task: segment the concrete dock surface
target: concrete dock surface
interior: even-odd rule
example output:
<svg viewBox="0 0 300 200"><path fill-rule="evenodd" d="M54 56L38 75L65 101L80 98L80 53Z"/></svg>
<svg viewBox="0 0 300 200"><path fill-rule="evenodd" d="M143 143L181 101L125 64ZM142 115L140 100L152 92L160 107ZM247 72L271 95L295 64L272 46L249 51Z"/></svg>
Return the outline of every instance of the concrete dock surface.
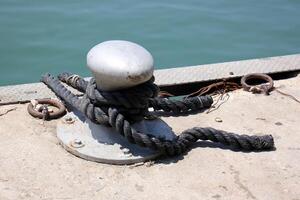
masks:
<svg viewBox="0 0 300 200"><path fill-rule="evenodd" d="M207 142L200 141L188 152L182 156L173 158L164 158L138 165L121 166L104 164L87 161L70 154L61 147L56 137L56 124L61 119L43 122L30 116L27 111L27 104L19 104L0 106L0 200L28 199L32 200L39 199L49 200L82 199L171 199L175 200L188 199L231 199L267 199L280 200L285 199L300 200L300 104L289 97L274 91L268 96L261 94L252 94L241 89L229 93L228 99L217 109L209 113L205 112L188 116L162 118L171 126L176 133L196 126L211 127L240 134L272 134L275 140L276 150L264 152L245 152L235 151L227 147ZM284 80L275 81L275 87L300 99L300 75Z"/></svg>

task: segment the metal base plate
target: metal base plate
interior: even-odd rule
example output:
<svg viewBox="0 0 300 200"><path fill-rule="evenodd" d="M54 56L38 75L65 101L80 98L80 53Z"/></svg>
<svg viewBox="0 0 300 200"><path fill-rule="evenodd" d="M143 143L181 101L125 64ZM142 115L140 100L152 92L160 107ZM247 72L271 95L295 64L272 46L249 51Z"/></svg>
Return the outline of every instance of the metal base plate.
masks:
<svg viewBox="0 0 300 200"><path fill-rule="evenodd" d="M70 112L57 124L57 136L64 148L71 153L86 160L110 164L131 164L145 161L156 158L161 153L146 148L140 147L134 144L129 143L126 139L114 130L113 128L96 124L85 118L79 113ZM145 120L141 122L133 124L133 127L140 132L150 134L167 139L171 140L176 137L171 128L166 123L159 119L153 120Z"/></svg>

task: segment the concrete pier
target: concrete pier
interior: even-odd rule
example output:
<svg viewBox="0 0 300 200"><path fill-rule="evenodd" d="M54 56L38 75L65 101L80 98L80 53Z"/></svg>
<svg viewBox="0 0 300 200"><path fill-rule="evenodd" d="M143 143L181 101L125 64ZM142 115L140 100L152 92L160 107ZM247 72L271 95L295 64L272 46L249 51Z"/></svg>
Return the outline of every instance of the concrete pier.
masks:
<svg viewBox="0 0 300 200"><path fill-rule="evenodd" d="M254 94L241 90L228 93L227 100L217 109L211 112L179 117L162 117L173 129L177 133L195 126L212 127L241 134L273 134L277 150L266 152L236 152L226 147L207 142L199 141L187 154L173 158L164 158L151 162L125 166L108 165L86 161L66 152L59 144L56 135L56 125L60 119L43 122L30 116L27 112L27 104L0 105L0 200L29 199L58 199L179 199L287 199L296 200L300 198L300 103L287 96L274 91L269 96ZM300 70L295 70L294 77L275 81L275 87L282 91L300 99L300 75L296 75ZM0 92L0 96L8 95ZM299 62L294 65L300 67Z"/></svg>

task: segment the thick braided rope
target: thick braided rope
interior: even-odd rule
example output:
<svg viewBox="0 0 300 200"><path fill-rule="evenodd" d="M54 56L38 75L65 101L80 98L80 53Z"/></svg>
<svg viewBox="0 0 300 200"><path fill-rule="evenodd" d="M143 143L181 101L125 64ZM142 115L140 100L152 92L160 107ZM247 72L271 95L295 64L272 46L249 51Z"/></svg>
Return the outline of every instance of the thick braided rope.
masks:
<svg viewBox="0 0 300 200"><path fill-rule="evenodd" d="M211 128L201 128L197 127L187 130L182 133L174 140L166 140L162 138L158 138L147 134L137 132L131 125L129 120L114 106L97 104L92 101L96 100L90 97L86 91L85 95L81 99L74 95L61 84L59 80L48 74L42 77L42 81L50 87L57 95L76 108L85 114L88 118L97 123L104 124L108 124L113 127L130 142L143 147L147 147L164 153L169 156L178 155L184 152L193 144L198 140L209 140L213 142L217 142L225 145L229 145L240 149L249 151L252 150L265 150L272 149L274 145L273 137L271 135L257 136L239 135L218 130ZM153 105L154 109L163 109L164 111L171 112L186 111L186 108L180 109L173 106L166 106L171 104L164 101L150 99L149 105ZM200 97L198 98L193 98L193 102L200 102L199 98L206 99L205 103L202 102L197 104L197 106L193 106L189 109L196 109L208 107L211 105L212 101L207 100L212 98L210 97ZM89 88L95 87L93 80L88 83L81 81L84 79L76 78L76 83L72 83L71 85L76 87L76 84L83 84L77 86L87 91ZM66 80L60 76L60 80ZM82 85L86 83L86 87ZM181 105L179 102L177 105Z"/></svg>
<svg viewBox="0 0 300 200"><path fill-rule="evenodd" d="M212 98L209 96L203 96L197 97L187 98L183 100L173 100L165 98L157 98L157 96L159 89L157 85L153 84L154 78L145 83L129 89L120 91L106 92L103 91L99 92L96 88L95 80L93 78L89 83L80 77L75 81L70 83L70 77L74 76L69 73L63 73L59 75L59 79L64 82L81 91L86 92L87 96L93 101L95 105L107 105L113 107L119 107L123 105L125 110L127 109L131 109L133 115L137 113L137 111L132 109L140 108L144 109L149 107L153 107L154 110L162 110L166 112L172 112L173 114L177 114L184 113L188 111L197 111L204 108L209 108L213 102Z"/></svg>

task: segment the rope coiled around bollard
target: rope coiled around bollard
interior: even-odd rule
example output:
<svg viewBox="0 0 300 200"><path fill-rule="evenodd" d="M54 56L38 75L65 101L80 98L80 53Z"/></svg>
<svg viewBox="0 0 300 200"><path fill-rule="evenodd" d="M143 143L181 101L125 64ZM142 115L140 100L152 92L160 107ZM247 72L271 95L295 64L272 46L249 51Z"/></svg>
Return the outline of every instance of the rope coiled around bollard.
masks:
<svg viewBox="0 0 300 200"><path fill-rule="evenodd" d="M250 151L254 150L258 151L274 149L274 143L272 135L254 136L240 135L210 128L204 128L196 127L184 131L173 140L168 140L151 135L138 132L131 125L130 123L144 119L148 114L148 108L151 107L155 110L159 110L173 114L177 114L209 108L213 102L211 96L202 96L186 98L182 100L174 100L163 98L156 98L159 90L158 86L154 84L154 78L142 84L128 89L110 92L101 91L97 90L95 80L86 81L78 76L67 73L59 74L59 79L47 74L42 77L42 81L49 87L61 98L67 103L71 105L83 113L95 123L108 125L114 128L130 142L138 145L144 147L159 151L170 156L179 155L186 151L188 148L198 140L208 140L237 148L243 150ZM79 98L68 90L60 81L64 82L78 90L84 92L83 97Z"/></svg>

